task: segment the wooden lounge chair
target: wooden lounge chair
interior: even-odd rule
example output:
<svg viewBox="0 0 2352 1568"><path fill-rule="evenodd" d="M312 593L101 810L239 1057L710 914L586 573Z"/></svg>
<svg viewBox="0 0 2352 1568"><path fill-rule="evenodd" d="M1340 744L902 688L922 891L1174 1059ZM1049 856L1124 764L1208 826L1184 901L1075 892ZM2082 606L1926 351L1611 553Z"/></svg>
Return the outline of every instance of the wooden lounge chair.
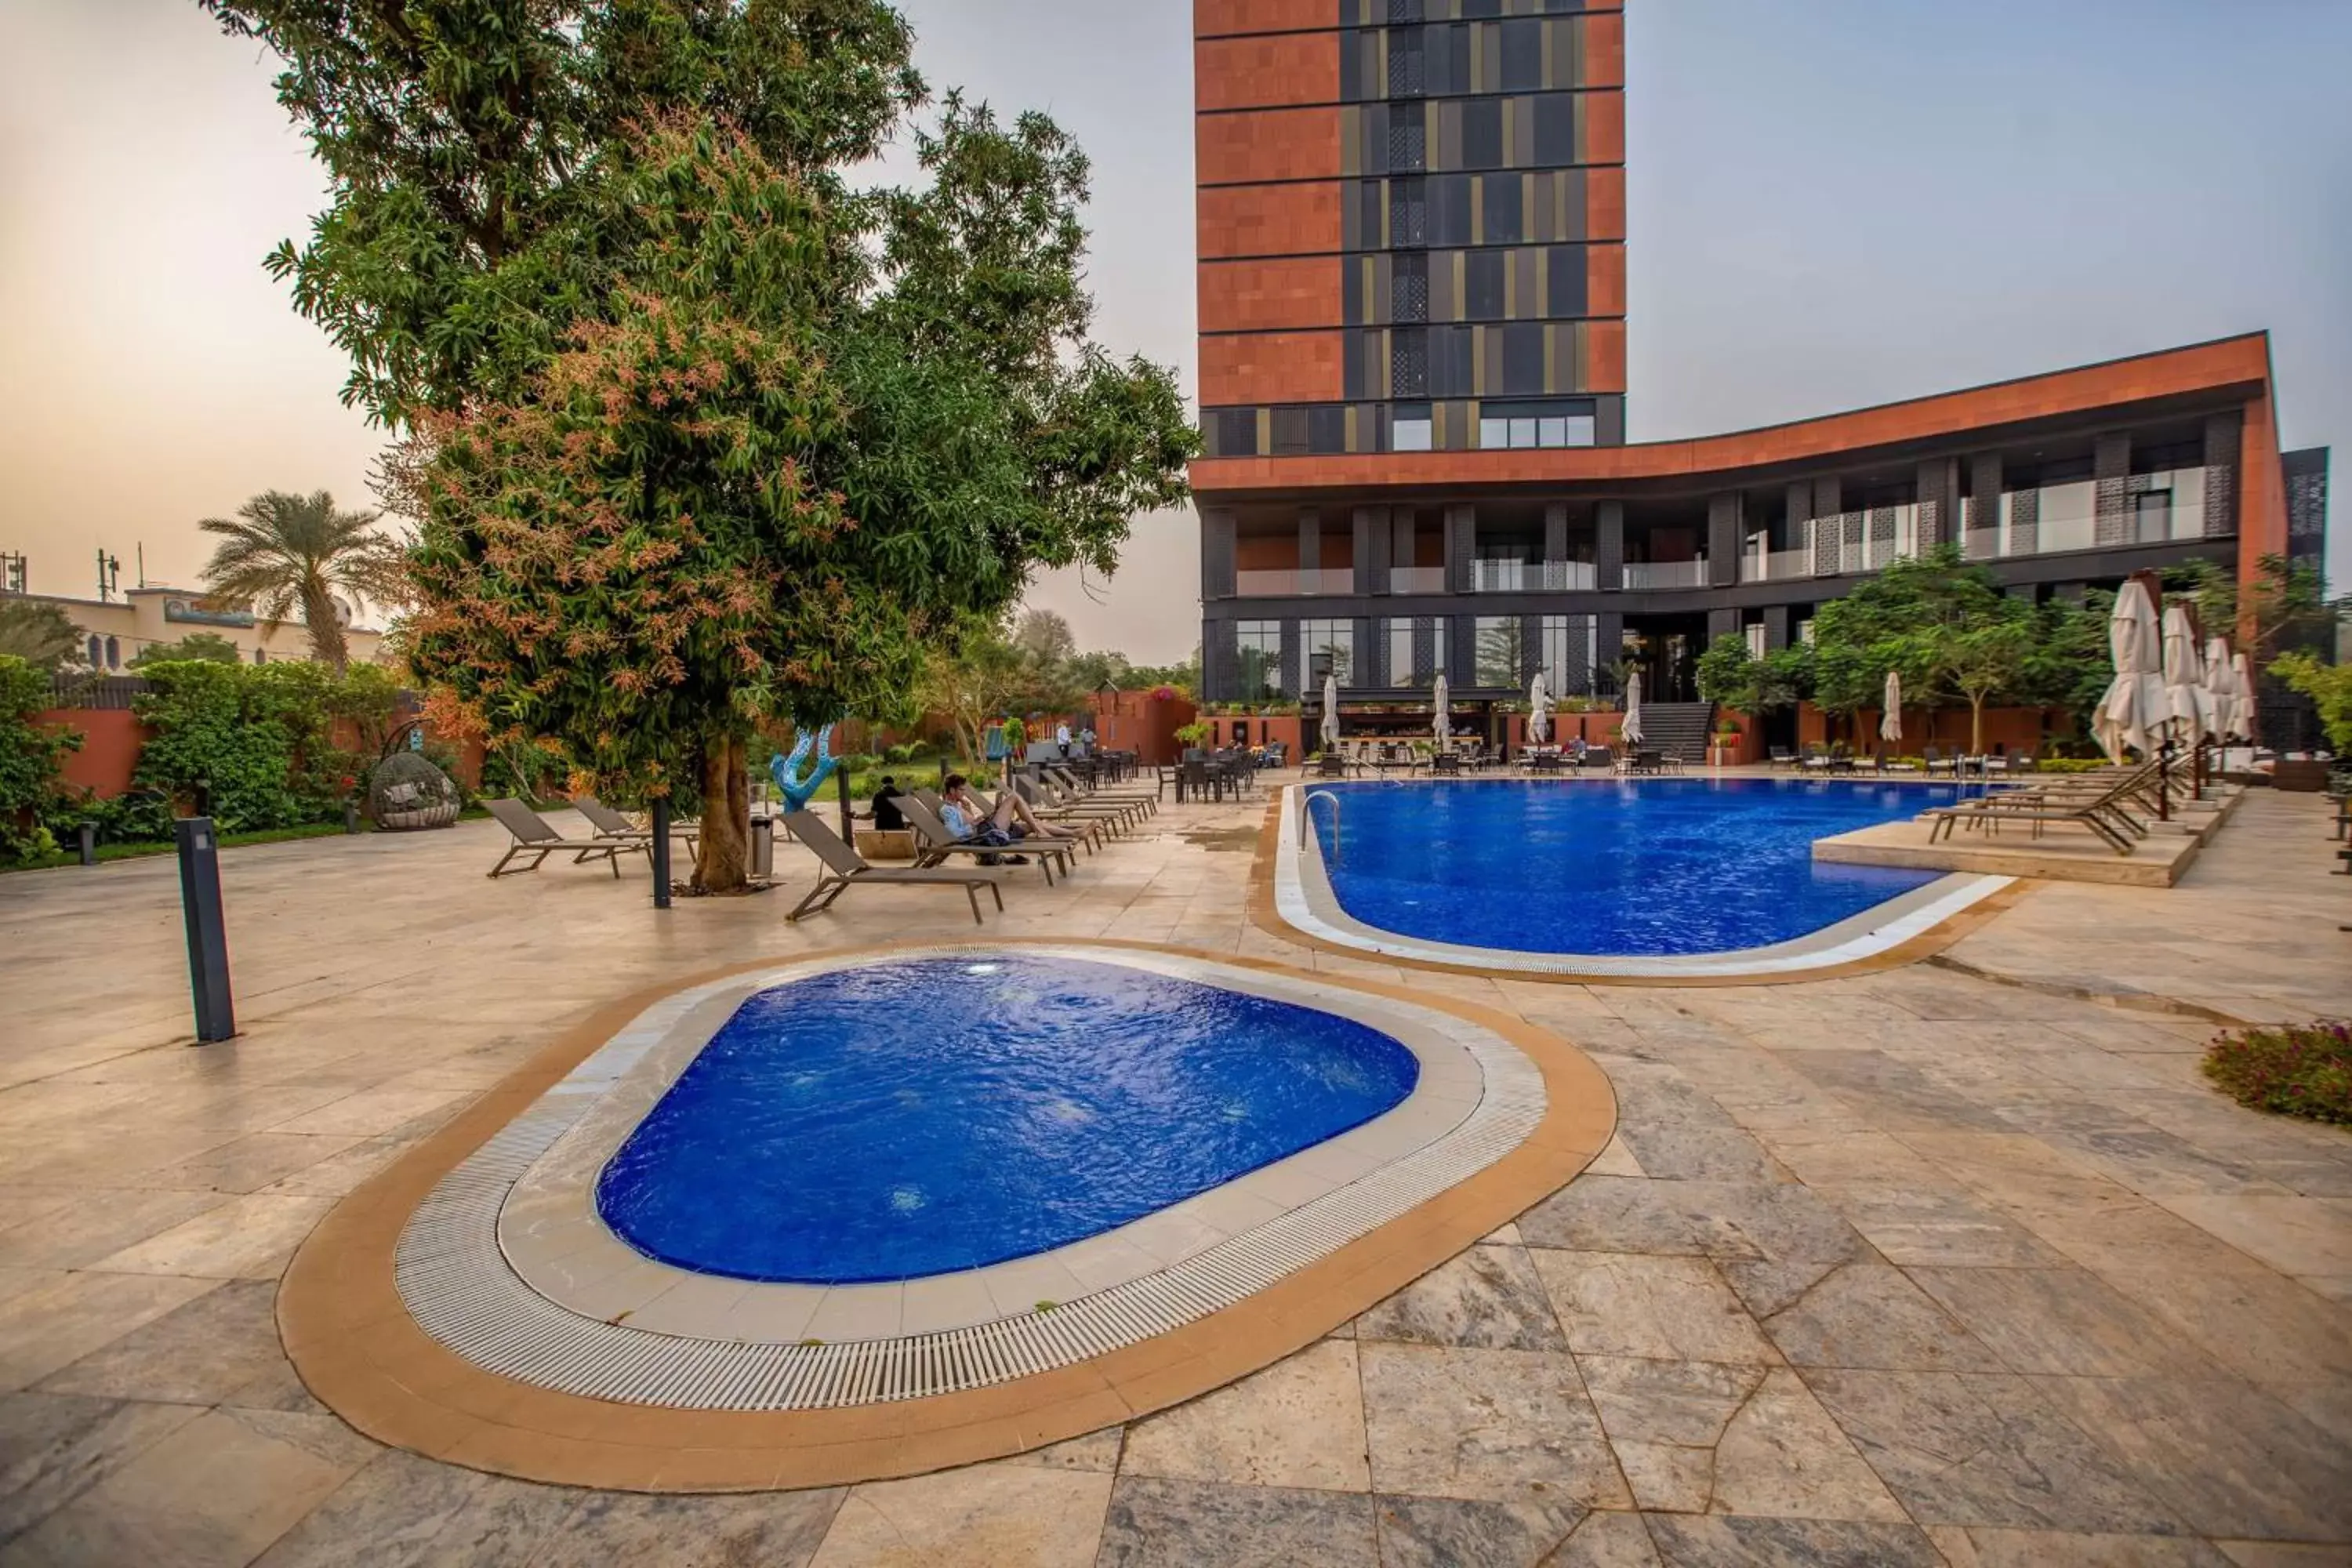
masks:
<svg viewBox="0 0 2352 1568"><path fill-rule="evenodd" d="M1150 802L1143 798L1082 792L1073 781L1054 776L1054 770L1040 770L1037 785L1051 804L1060 809L1115 814L1123 824L1136 825L1153 809ZM1234 772L1229 760L1222 764L1213 760L1209 764L1213 773L1223 765L1230 777Z"/></svg>
<svg viewBox="0 0 2352 1568"><path fill-rule="evenodd" d="M2126 806L2141 784L2136 770L2098 791L2056 790L2021 790L2000 793L1931 809L1930 844L1949 836L1958 825L1994 831L2004 823L2020 822L2029 824L2035 837L2048 823L2070 824L2088 829L2119 855L2131 854L2137 839L2146 836L2147 828Z"/></svg>
<svg viewBox="0 0 2352 1568"><path fill-rule="evenodd" d="M571 805L596 831L599 837L609 838L652 838L651 827L639 827L622 813L604 805L592 796L583 795L572 798ZM672 823L671 835L685 839L689 855L695 853L699 833L698 823Z"/></svg>
<svg viewBox="0 0 2352 1568"><path fill-rule="evenodd" d="M908 796L901 799L898 805L917 837L916 867L922 868L944 864L950 855L964 854L983 857L1035 857L1049 887L1055 883L1055 868L1058 863L1066 875L1069 868L1069 852L1066 842L1034 837L1008 845L991 845L956 837L940 816L919 798Z"/></svg>
<svg viewBox="0 0 2352 1568"><path fill-rule="evenodd" d="M1070 835L1056 841L1065 846L1082 846L1089 856L1097 853L1107 830L1105 823L1094 818L1060 816L1049 808L1043 808L1015 795L1002 792L993 795L975 790L972 797L982 805L992 818L998 818L1007 800L1018 800L1030 816L1052 826L1066 830ZM940 797L932 791L922 790L915 793L924 805L938 816Z"/></svg>
<svg viewBox="0 0 2352 1568"><path fill-rule="evenodd" d="M1011 786L1041 819L1066 826L1089 825L1105 835L1122 835L1131 821L1129 813L1115 805L1094 805L1063 800L1042 784L1024 776L1015 774ZM1205 771L1194 782L1195 788L1206 794ZM1191 763L1186 767L1205 770L1205 763Z"/></svg>
<svg viewBox="0 0 2352 1568"><path fill-rule="evenodd" d="M575 864L600 858L611 864L615 879L620 876L616 857L623 852L649 853L650 836L621 837L602 835L587 839L566 838L561 831L518 799L505 798L486 802L488 810L511 835L510 846L488 875L494 879L510 870L535 871L550 854L572 851ZM529 865L513 866L509 863L525 855L531 857Z"/></svg>
<svg viewBox="0 0 2352 1568"><path fill-rule="evenodd" d="M792 837L816 853L822 866L815 888L785 917L793 922L826 910L852 885L941 886L961 888L967 893L975 924L985 924L977 896L985 887L1002 912L1001 873L992 868L877 868L869 864L812 812L804 810L784 814L782 819Z"/></svg>

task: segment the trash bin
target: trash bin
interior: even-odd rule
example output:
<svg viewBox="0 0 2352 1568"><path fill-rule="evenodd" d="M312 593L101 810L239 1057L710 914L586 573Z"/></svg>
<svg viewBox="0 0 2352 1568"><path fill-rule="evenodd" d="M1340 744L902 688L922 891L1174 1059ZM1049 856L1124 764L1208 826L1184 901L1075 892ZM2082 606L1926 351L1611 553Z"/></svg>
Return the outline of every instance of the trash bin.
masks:
<svg viewBox="0 0 2352 1568"><path fill-rule="evenodd" d="M761 815L751 819L751 874L755 878L767 879L773 875L773 861L774 817Z"/></svg>

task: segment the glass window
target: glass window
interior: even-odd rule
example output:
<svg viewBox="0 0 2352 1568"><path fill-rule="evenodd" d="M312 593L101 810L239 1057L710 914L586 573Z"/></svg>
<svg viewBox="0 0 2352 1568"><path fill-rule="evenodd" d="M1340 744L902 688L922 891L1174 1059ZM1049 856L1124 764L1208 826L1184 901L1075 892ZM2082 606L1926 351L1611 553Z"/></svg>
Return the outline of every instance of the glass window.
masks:
<svg viewBox="0 0 2352 1568"><path fill-rule="evenodd" d="M1503 328L1503 392L1510 395L1545 392L1543 327L1536 323L1513 323Z"/></svg>
<svg viewBox="0 0 2352 1568"><path fill-rule="evenodd" d="M1587 310L1586 252L1582 246L1555 246L1549 248L1546 263L1547 313L1553 318L1582 316Z"/></svg>
<svg viewBox="0 0 2352 1568"><path fill-rule="evenodd" d="M1545 416L1537 420L1538 432L1536 445L1546 447L1559 447L1568 446L1567 432L1568 420L1563 416Z"/></svg>
<svg viewBox="0 0 2352 1568"><path fill-rule="evenodd" d="M1766 626L1760 621L1747 624L1743 629L1750 658L1762 659L1768 655Z"/></svg>
<svg viewBox="0 0 2352 1568"><path fill-rule="evenodd" d="M1427 244L1462 247L1472 241L1473 187L1470 175L1455 174L1433 178L1429 182Z"/></svg>
<svg viewBox="0 0 2352 1568"><path fill-rule="evenodd" d="M1388 39L1388 97L1393 99L1420 97L1426 91L1426 79L1423 65L1423 36L1420 29L1400 29L1390 33Z"/></svg>
<svg viewBox="0 0 2352 1568"><path fill-rule="evenodd" d="M1318 454L1334 454L1347 450L1347 409L1340 405L1318 405L1309 410L1309 451Z"/></svg>
<svg viewBox="0 0 2352 1568"><path fill-rule="evenodd" d="M1465 318L1474 321L1500 321L1505 315L1507 255L1499 251L1472 251L1464 259Z"/></svg>
<svg viewBox="0 0 2352 1568"><path fill-rule="evenodd" d="M1501 167L1505 162L1502 137L1502 103L1496 98L1475 98L1462 102L1462 167L1473 169L1489 169Z"/></svg>
<svg viewBox="0 0 2352 1568"><path fill-rule="evenodd" d="M1256 410L1249 408L1211 410L1206 418L1204 434L1210 457L1256 456Z"/></svg>
<svg viewBox="0 0 2352 1568"><path fill-rule="evenodd" d="M1283 688L1281 622L1269 620L1253 620L1235 623L1239 689L1236 700L1246 701L1263 700L1281 696Z"/></svg>
<svg viewBox="0 0 2352 1568"><path fill-rule="evenodd" d="M1308 410L1303 407L1278 407L1272 410L1270 416L1271 456L1304 456L1309 451Z"/></svg>
<svg viewBox="0 0 2352 1568"><path fill-rule="evenodd" d="M2134 537L2138 543L2163 542L2169 536L2173 493L2168 489L2142 491L2133 497L2134 521Z"/></svg>
<svg viewBox="0 0 2352 1568"><path fill-rule="evenodd" d="M1521 684L1521 672L1524 666L1524 634L1522 618L1516 616L1479 616L1475 618L1474 686L1484 689L1515 689Z"/></svg>
<svg viewBox="0 0 2352 1568"><path fill-rule="evenodd" d="M1426 451L1432 448L1433 425L1430 406L1426 404L1398 405L1394 411L1392 426L1391 448L1397 451Z"/></svg>
<svg viewBox="0 0 2352 1568"><path fill-rule="evenodd" d="M105 660L107 668L110 669L121 668L120 640L114 636L110 636L105 638ZM260 650L257 649L257 662L260 661Z"/></svg>
<svg viewBox="0 0 2352 1568"><path fill-rule="evenodd" d="M1594 445L1596 438L1596 419L1594 415L1586 413L1580 415L1570 415L1563 420L1565 445L1574 447Z"/></svg>
<svg viewBox="0 0 2352 1568"><path fill-rule="evenodd" d="M1384 622L1387 685L1401 688L1413 686L1413 660L1414 621L1408 617L1391 617Z"/></svg>
<svg viewBox="0 0 2352 1568"><path fill-rule="evenodd" d="M101 667L103 662L102 641L97 634L89 634L87 640L87 663L93 668Z"/></svg>
<svg viewBox="0 0 2352 1568"><path fill-rule="evenodd" d="M1478 440L1481 448L1491 449L1508 446L1509 420L1504 417L1481 414Z"/></svg>
<svg viewBox="0 0 2352 1568"><path fill-rule="evenodd" d="M1354 684L1352 619L1314 619L1300 622L1300 634L1308 689L1318 691L1327 674L1336 677L1342 688Z"/></svg>
<svg viewBox="0 0 2352 1568"><path fill-rule="evenodd" d="M1520 178L1510 174L1493 174L1482 179L1484 243L1491 245L1518 243L1524 238L1522 189Z"/></svg>
<svg viewBox="0 0 2352 1568"><path fill-rule="evenodd" d="M1430 384L1425 389L1431 395L1443 398L1469 396L1475 391L1474 355L1475 345L1474 331L1467 327L1440 327L1432 329Z"/></svg>
<svg viewBox="0 0 2352 1568"><path fill-rule="evenodd" d="M1543 94L1533 99L1535 162L1541 166L1560 166L1578 163L1574 130L1575 95L1567 93Z"/></svg>
<svg viewBox="0 0 2352 1568"><path fill-rule="evenodd" d="M1579 694L1589 689L1591 660L1590 642L1597 631L1594 616L1553 615L1541 617L1539 659L1549 689L1554 696Z"/></svg>
<svg viewBox="0 0 2352 1568"><path fill-rule="evenodd" d="M1801 644L1807 646L1812 645L1815 639L1815 624L1812 618L1807 616L1797 624L1798 641Z"/></svg>
<svg viewBox="0 0 2352 1568"><path fill-rule="evenodd" d="M1542 43L1540 21L1515 20L1501 24L1502 89L1507 92L1530 91L1541 87Z"/></svg>

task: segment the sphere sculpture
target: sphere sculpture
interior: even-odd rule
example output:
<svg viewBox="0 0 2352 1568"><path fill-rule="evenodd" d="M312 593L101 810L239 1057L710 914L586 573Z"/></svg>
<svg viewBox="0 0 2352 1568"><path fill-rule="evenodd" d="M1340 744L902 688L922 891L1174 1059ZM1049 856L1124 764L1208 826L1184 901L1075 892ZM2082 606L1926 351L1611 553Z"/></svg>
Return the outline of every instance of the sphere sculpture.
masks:
<svg viewBox="0 0 2352 1568"><path fill-rule="evenodd" d="M414 752L398 752L382 760L372 772L368 786L368 812L381 829L405 830L449 826L457 820L462 800L455 784L431 762Z"/></svg>

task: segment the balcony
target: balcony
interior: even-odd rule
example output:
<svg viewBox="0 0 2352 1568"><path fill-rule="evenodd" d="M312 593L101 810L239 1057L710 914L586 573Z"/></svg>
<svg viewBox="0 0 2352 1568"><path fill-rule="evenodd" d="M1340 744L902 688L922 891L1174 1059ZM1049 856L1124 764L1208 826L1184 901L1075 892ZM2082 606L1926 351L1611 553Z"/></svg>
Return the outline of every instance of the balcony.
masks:
<svg viewBox="0 0 2352 1568"><path fill-rule="evenodd" d="M2195 540L2204 537L2205 468L2199 467L2134 476L2117 536L2100 540L2095 481L2080 481L2003 493L1996 527L1968 530L1963 540L1964 553L1969 560L1990 560L2085 551L2108 545L2149 544Z"/></svg>
<svg viewBox="0 0 2352 1568"><path fill-rule="evenodd" d="M1350 595L1354 592L1354 571L1350 568L1241 570L1235 572L1235 595L1244 598L1264 598Z"/></svg>
<svg viewBox="0 0 2352 1568"><path fill-rule="evenodd" d="M1479 558L1473 561L1473 592L1480 593L1545 591L1590 591L1597 586L1596 568L1589 562L1528 562L1513 559Z"/></svg>
<svg viewBox="0 0 2352 1568"><path fill-rule="evenodd" d="M1741 577L1742 582L1783 581L1811 577L1815 573L1811 551L1800 549L1781 552L1749 552L1742 558Z"/></svg>
<svg viewBox="0 0 2352 1568"><path fill-rule="evenodd" d="M1623 566L1623 586L1628 590L1685 589L1706 586L1708 565L1702 558L1685 562L1659 563L1625 563Z"/></svg>
<svg viewBox="0 0 2352 1568"><path fill-rule="evenodd" d="M1436 594L1446 592L1445 570L1441 566L1411 566L1407 567L1391 567L1389 574L1389 591L1391 595Z"/></svg>

